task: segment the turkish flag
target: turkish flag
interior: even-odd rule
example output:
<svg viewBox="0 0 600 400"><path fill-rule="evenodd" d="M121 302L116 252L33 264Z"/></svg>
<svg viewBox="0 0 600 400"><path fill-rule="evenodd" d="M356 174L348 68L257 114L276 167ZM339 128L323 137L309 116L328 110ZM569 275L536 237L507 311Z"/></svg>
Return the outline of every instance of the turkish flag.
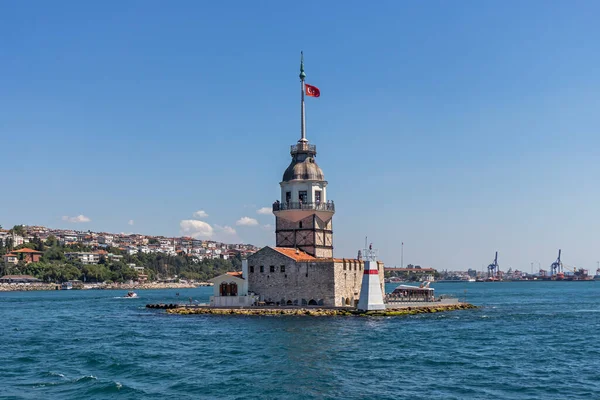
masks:
<svg viewBox="0 0 600 400"><path fill-rule="evenodd" d="M305 91L307 96L314 97L320 97L320 90L316 87L311 85L305 84Z"/></svg>

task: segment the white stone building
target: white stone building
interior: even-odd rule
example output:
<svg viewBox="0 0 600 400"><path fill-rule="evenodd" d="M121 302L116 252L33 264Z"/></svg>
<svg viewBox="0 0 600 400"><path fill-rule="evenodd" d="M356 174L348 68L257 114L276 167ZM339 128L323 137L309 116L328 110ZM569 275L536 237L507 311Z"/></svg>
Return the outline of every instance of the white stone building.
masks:
<svg viewBox="0 0 600 400"><path fill-rule="evenodd" d="M67 252L69 253L65 253L65 257L70 260L74 259L78 259L84 264L98 264L100 260L100 254L91 252Z"/></svg>

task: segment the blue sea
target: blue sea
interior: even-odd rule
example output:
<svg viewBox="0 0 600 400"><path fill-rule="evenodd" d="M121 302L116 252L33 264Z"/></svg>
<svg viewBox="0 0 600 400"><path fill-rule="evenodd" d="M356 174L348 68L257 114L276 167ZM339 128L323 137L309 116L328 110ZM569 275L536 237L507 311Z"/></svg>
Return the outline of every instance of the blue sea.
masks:
<svg viewBox="0 0 600 400"><path fill-rule="evenodd" d="M138 291L138 299L123 298L127 291L74 291L0 293L0 399L427 399L600 399L600 282L516 282L512 283L434 283L437 293L453 294L481 307L481 309L400 317L299 317L177 316L144 308L147 303L189 301L208 301L212 288Z"/></svg>

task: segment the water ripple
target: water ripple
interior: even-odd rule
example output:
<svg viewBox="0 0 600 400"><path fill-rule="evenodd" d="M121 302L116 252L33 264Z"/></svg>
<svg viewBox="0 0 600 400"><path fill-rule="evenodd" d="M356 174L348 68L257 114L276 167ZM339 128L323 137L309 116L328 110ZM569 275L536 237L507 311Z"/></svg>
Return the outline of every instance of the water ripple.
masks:
<svg viewBox="0 0 600 400"><path fill-rule="evenodd" d="M439 314L426 314L400 318L341 318L194 316L169 316L160 311L144 309L148 302L177 302L175 291L144 291L140 299L118 299L123 293L111 291L0 293L0 314L4 317L0 329L3 350L0 354L0 398L31 399L113 399L160 399L168 397L183 399L362 399L366 398L389 399L587 399L600 398L600 345L596 340L600 322L600 283L544 283L484 284L437 284L437 291L461 296L467 288L469 301L485 306L478 310ZM178 290L183 297L207 301L211 288Z"/></svg>

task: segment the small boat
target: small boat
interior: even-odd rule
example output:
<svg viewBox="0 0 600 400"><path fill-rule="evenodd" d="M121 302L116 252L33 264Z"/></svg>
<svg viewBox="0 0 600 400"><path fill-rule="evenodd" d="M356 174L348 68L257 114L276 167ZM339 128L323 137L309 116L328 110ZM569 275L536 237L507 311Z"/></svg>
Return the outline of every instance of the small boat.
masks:
<svg viewBox="0 0 600 400"><path fill-rule="evenodd" d="M131 291L129 291L126 296L128 298L137 298L138 296L135 292Z"/></svg>
<svg viewBox="0 0 600 400"><path fill-rule="evenodd" d="M63 282L61 286L61 290L71 290L73 287L71 282Z"/></svg>

